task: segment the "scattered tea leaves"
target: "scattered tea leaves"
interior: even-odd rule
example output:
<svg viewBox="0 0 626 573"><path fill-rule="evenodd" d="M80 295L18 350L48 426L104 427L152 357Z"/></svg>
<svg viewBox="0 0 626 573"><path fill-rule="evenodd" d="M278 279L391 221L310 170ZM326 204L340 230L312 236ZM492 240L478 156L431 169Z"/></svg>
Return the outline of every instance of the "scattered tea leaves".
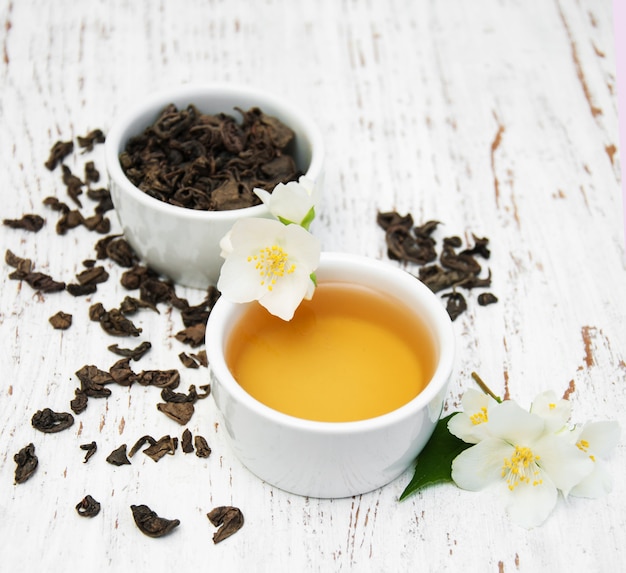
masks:
<svg viewBox="0 0 626 573"><path fill-rule="evenodd" d="M18 453L14 455L14 461L16 462L15 477L15 484L21 484L27 481L34 473L38 466L38 459L35 453L35 447L33 443L29 443L28 445L21 449Z"/></svg>
<svg viewBox="0 0 626 573"><path fill-rule="evenodd" d="M418 278L435 293L452 289L452 293L443 293L443 297L448 298L446 308L453 321L467 309L467 303L464 296L455 289L462 288L469 290L475 288L486 288L491 286L491 270L485 278L480 276L482 267L476 258L490 259L489 239L472 235L473 245L461 250L464 241L458 236L444 237L441 252L437 255L436 242L432 236L441 223L435 220L431 220L415 227L413 218L410 214L402 215L392 210L391 212L377 212L377 223L384 230L389 258L403 262L419 265ZM495 297L488 297L486 292L479 296L478 303L482 306L498 301Z"/></svg>
<svg viewBox="0 0 626 573"><path fill-rule="evenodd" d="M172 532L181 522L177 519L166 519L160 517L146 505L130 505L135 523L141 532L150 537L157 538L164 536Z"/></svg>
<svg viewBox="0 0 626 573"><path fill-rule="evenodd" d="M101 504L97 501L90 495L86 495L76 506L77 513L81 516L90 518L95 516L99 513L101 508Z"/></svg>
<svg viewBox="0 0 626 573"><path fill-rule="evenodd" d="M231 506L219 506L210 511L207 516L212 525L219 527L213 536L213 542L216 544L226 539L241 529L244 524L244 518L243 514L239 508Z"/></svg>
<svg viewBox="0 0 626 573"><path fill-rule="evenodd" d="M31 419L32 426L39 431L46 433L56 433L64 430L72 426L74 422L74 417L69 413L61 413L55 412L49 408L45 408L36 412Z"/></svg>

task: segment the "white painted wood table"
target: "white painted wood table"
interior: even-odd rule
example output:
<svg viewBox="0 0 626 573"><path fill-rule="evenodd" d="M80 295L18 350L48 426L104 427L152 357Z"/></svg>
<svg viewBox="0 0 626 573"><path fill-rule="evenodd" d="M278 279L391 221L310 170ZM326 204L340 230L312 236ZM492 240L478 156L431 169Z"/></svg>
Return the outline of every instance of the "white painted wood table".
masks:
<svg viewBox="0 0 626 573"><path fill-rule="evenodd" d="M325 248L387 259L383 232L376 224L377 210L411 213L418 223L432 218L444 223L434 235L487 236L493 253L488 263L499 303L481 308L474 292L467 295L469 310L453 322L459 350L445 408L457 410L475 370L498 392L527 405L537 393L550 388L572 400L574 421L622 419L626 404L626 287L611 0L351 1L289 2L285 0L138 1L0 0L0 186L2 219L36 212L48 221L38 234L1 226L2 249L33 260L37 270L72 283L100 236L81 227L59 236L55 231L56 213L41 202L52 195L68 202L58 169L50 173L43 165L52 144L101 128L106 132L116 114L145 93L188 81L245 83L282 94L309 111L322 130L327 147L325 199L315 229ZM212 399L199 401L187 428L206 437L213 451L206 460L180 451L156 463L139 454L129 466L115 467L104 461L110 451L145 434L181 436L183 428L156 410L158 391L148 387L114 388L110 399L93 400L68 431L44 435L31 427L32 413L45 407L67 412L78 383L75 373L85 363L108 369L117 358L106 347L114 343L129 347L147 339L154 345L136 368L179 368L182 391L208 382L207 368L187 369L179 362L178 353L194 351L174 337L183 327L179 313L161 304L159 314L143 310L133 319L144 330L138 339L112 339L86 313L93 302L115 307L128 293L118 284L122 269L107 260L110 279L89 297L74 297L65 292L40 294L23 282L9 279L10 267L4 263L0 279L0 414L0 570L5 571L531 571L613 571L626 560L626 451L621 441L609 465L616 484L612 493L602 500L563 499L544 526L528 531L511 524L491 497L443 485L397 502L413 471L377 491L348 499L312 500L275 490L249 473L232 454ZM175 533L160 539L147 538L134 526L129 505L146 503L161 515L182 521ZM219 504L240 506L247 522L236 535L215 546L206 513ZM15 486L13 455L32 441L40 464L30 481ZM76 151L66 162L79 176L86 160L93 159L105 178L101 145L85 156ZM90 520L78 516L74 506L88 493L102 503L101 513ZM60 310L74 315L67 331L53 330L47 319ZM98 452L85 464L80 444L97 441ZM182 288L177 292L195 304L204 293ZM112 232L120 231L113 214Z"/></svg>

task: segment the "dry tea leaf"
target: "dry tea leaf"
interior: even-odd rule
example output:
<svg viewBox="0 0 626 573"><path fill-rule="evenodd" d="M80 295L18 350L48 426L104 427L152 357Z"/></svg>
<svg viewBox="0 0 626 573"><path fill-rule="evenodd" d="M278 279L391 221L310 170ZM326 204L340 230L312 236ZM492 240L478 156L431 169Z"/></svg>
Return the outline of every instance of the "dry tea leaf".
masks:
<svg viewBox="0 0 626 573"><path fill-rule="evenodd" d="M175 369L168 370L154 370L142 371L138 376L138 382L143 385L148 385L163 388L169 388L173 389L178 387L180 382L180 373Z"/></svg>
<svg viewBox="0 0 626 573"><path fill-rule="evenodd" d="M150 342L144 341L134 348L133 349L121 348L116 344L108 346L108 350L112 352L117 355L133 359L135 361L139 360L150 350L152 346Z"/></svg>
<svg viewBox="0 0 626 573"><path fill-rule="evenodd" d="M144 450L142 452L148 456L156 462L166 455L174 455L178 446L178 439L169 435L164 436Z"/></svg>
<svg viewBox="0 0 626 573"><path fill-rule="evenodd" d="M219 527L212 537L215 544L219 543L237 532L244 525L244 518L240 509L232 506L222 506L212 509L207 515L208 519L214 526Z"/></svg>
<svg viewBox="0 0 626 573"><path fill-rule="evenodd" d="M101 129L94 129L89 132L84 136L77 136L77 140L79 147L83 148L84 151L92 151L96 143L105 143L105 135Z"/></svg>
<svg viewBox="0 0 626 573"><path fill-rule="evenodd" d="M129 465L132 463L128 460L126 452L127 446L128 445L124 444L112 451L106 459L107 462L113 465L119 466L124 465Z"/></svg>
<svg viewBox="0 0 626 573"><path fill-rule="evenodd" d="M445 298L448 298L446 309L452 321L456 320L460 314L461 314L467 309L467 305L466 301L464 297L461 293L457 292L452 292L441 295Z"/></svg>
<svg viewBox="0 0 626 573"><path fill-rule="evenodd" d="M75 396L70 402L70 407L75 414L78 415L82 413L87 407L88 403L88 397L86 393L80 389L76 388L75 391Z"/></svg>
<svg viewBox="0 0 626 573"><path fill-rule="evenodd" d="M93 183L97 183L100 178L100 174L95 165L94 161L89 161L84 164L85 181Z"/></svg>
<svg viewBox="0 0 626 573"><path fill-rule="evenodd" d="M171 388L164 388L161 393L161 397L165 402L178 403L189 402L194 403L199 399L203 399L209 396L210 390L210 386L202 386L201 388L207 391L203 394L198 394L194 384L189 386L189 393L187 394L172 391Z"/></svg>
<svg viewBox="0 0 626 573"><path fill-rule="evenodd" d="M177 519L170 520L160 517L146 505L130 505L135 523L141 532L150 537L157 538L171 533L181 522Z"/></svg>
<svg viewBox="0 0 626 573"><path fill-rule="evenodd" d="M121 312L126 315L135 313L141 308L147 308L152 310L160 314L158 308L153 304L149 302L134 298L135 297L126 296L122 302L119 307Z"/></svg>
<svg viewBox="0 0 626 573"><path fill-rule="evenodd" d="M182 435L181 448L184 453L190 453L194 451L194 447L192 441L192 435L189 429L185 429Z"/></svg>
<svg viewBox="0 0 626 573"><path fill-rule="evenodd" d="M89 295L95 293L97 289L97 284L85 284L83 285L74 283L66 284L66 289L69 294L76 297Z"/></svg>
<svg viewBox="0 0 626 573"><path fill-rule="evenodd" d="M85 457L83 463L87 463L92 456L96 453L97 449L97 445L95 441L92 441L92 442L88 444L84 444L80 445L80 449L86 451Z"/></svg>
<svg viewBox="0 0 626 573"><path fill-rule="evenodd" d="M19 219L4 219L3 222L4 225L14 229L20 229L32 232L39 232L44 225L45 221L41 216L35 214L25 214Z"/></svg>
<svg viewBox="0 0 626 573"><path fill-rule="evenodd" d="M55 169L57 165L61 163L67 156L71 154L74 148L74 143L71 141L57 141L50 150L49 156L45 163L45 167L51 171Z"/></svg>
<svg viewBox="0 0 626 573"><path fill-rule="evenodd" d="M135 326L132 321L125 317L119 309L115 308L105 312L100 317L99 322L102 328L109 334L115 336L139 336L143 330Z"/></svg>
<svg viewBox="0 0 626 573"><path fill-rule="evenodd" d="M179 354L179 358L184 366L188 368L196 369L199 368L200 364L190 356L185 353L186 352L182 352Z"/></svg>
<svg viewBox="0 0 626 573"><path fill-rule="evenodd" d="M212 451L204 437L200 435L196 435L194 438L194 443L196 451L196 456L203 458L208 458Z"/></svg>
<svg viewBox="0 0 626 573"><path fill-rule="evenodd" d="M131 358L124 358L119 360L110 368L109 372L114 381L119 385L127 387L131 386L138 378L137 374L135 374L129 365Z"/></svg>
<svg viewBox="0 0 626 573"><path fill-rule="evenodd" d="M83 517L88 517L90 518L95 516L99 513L101 508L101 504L97 501L90 495L86 495L76 506L76 510L79 515Z"/></svg>
<svg viewBox="0 0 626 573"><path fill-rule="evenodd" d="M14 460L17 465L15 471L15 484L21 484L27 481L33 474L37 468L38 464L38 459L35 453L35 447L33 443L30 443L19 451L18 453L14 455Z"/></svg>
<svg viewBox="0 0 626 573"><path fill-rule="evenodd" d="M496 296L491 293L487 292L485 293L481 293L477 298L479 305L484 306L498 302L498 300Z"/></svg>
<svg viewBox="0 0 626 573"><path fill-rule="evenodd" d="M105 385L115 382L110 373L102 370L93 365L85 365L75 372L81 383L81 391L85 393L87 396L96 398L107 397L111 395L111 390L105 387Z"/></svg>
<svg viewBox="0 0 626 573"><path fill-rule="evenodd" d="M191 418L195 410L193 403L189 402L175 403L171 402L157 403L157 409L181 425L186 425Z"/></svg>
<svg viewBox="0 0 626 573"><path fill-rule="evenodd" d="M102 283L108 280L109 276L108 272L101 266L94 266L83 271L77 274L76 277L80 285L97 284Z"/></svg>
<svg viewBox="0 0 626 573"><path fill-rule="evenodd" d="M49 318L49 322L50 322L54 329L65 330L69 328L72 324L72 315L64 312L60 311L54 315Z"/></svg>
<svg viewBox="0 0 626 573"><path fill-rule="evenodd" d="M191 357L195 359L201 366L208 367L208 360L206 352L206 350L202 350L195 354L191 354Z"/></svg>
<svg viewBox="0 0 626 573"><path fill-rule="evenodd" d="M156 444L156 440L150 435L145 435L140 438L134 445L131 449L128 455L129 457L133 457L141 447L147 443L152 445Z"/></svg>
<svg viewBox="0 0 626 573"><path fill-rule="evenodd" d="M74 417L69 413L58 413L53 411L49 408L45 408L36 412L31 419L32 426L39 431L46 433L56 433L66 429L72 426L74 422Z"/></svg>
<svg viewBox="0 0 626 573"><path fill-rule="evenodd" d="M204 343L205 335L206 325L202 323L198 323L186 328L175 335L175 338L182 343L188 344L193 347L197 347Z"/></svg>
<svg viewBox="0 0 626 573"><path fill-rule="evenodd" d="M11 250L7 249L5 253L5 262L10 266L16 269L16 273L20 275L24 275L30 273L33 265L31 259L22 258L14 254Z"/></svg>

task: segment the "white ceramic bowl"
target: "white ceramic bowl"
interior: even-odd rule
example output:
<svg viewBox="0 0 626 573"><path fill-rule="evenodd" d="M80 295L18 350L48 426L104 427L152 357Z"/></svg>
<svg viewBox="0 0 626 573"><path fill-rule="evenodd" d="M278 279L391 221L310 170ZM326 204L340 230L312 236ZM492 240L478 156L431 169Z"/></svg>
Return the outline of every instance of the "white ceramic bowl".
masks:
<svg viewBox="0 0 626 573"><path fill-rule="evenodd" d="M230 229L236 220L246 217L268 217L269 213L264 205L229 211L201 211L175 206L156 199L143 192L130 182L121 168L119 157L131 137L141 134L145 128L153 124L162 110L171 103L181 108L193 103L201 113L213 114L221 112L238 117L235 106L245 110L258 106L265 114L276 117L296 133L294 155L297 167L321 189L323 182L323 167L324 149L321 134L311 119L288 103L273 95L247 87L228 85L186 85L150 96L125 113L113 125L106 136L105 151L106 164L109 175L112 199L126 239L145 264L181 285L203 288L216 283L222 263L220 255L219 241Z"/></svg>
<svg viewBox="0 0 626 573"><path fill-rule="evenodd" d="M364 493L383 486L402 474L413 462L430 437L440 416L454 357L454 338L451 321L440 300L422 283L404 271L385 262L349 254L323 253L317 276L320 282L327 280L351 282L371 287L400 299L418 314L431 331L438 356L434 375L424 390L407 404L387 414L362 421L338 423L304 420L281 413L266 406L249 395L233 378L225 362L224 351L230 328L246 307L220 299L214 307L207 323L206 346L212 381L212 394L223 419L233 450L242 463L264 481L283 490L306 496L328 498L345 497Z"/></svg>

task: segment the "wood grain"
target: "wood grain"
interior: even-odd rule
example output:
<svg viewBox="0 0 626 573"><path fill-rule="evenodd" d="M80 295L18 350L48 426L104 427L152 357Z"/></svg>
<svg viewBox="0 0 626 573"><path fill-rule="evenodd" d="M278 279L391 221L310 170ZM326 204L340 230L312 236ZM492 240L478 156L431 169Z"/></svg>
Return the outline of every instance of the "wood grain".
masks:
<svg viewBox="0 0 626 573"><path fill-rule="evenodd" d="M458 355L445 409L456 410L475 370L499 393L527 405L538 392L551 388L572 401L575 421L621 419L626 403L625 262L611 0L448 1L351 0L292 3L286 0L84 1L1 0L0 187L3 220L37 212L48 220L39 234L0 227L3 249L33 260L38 270L70 283L93 252L96 235L80 228L59 237L54 228L57 215L41 203L46 196L64 194L59 171L49 172L43 165L51 145L100 127L106 131L125 106L157 89L179 83L225 81L249 84L279 93L308 110L323 132L327 148L325 198L314 228L325 248L387 259L383 233L376 225L376 212L396 209L420 222L435 218L443 223L435 236L490 237L493 289L499 304L479 308L475 293L468 295L468 311L454 322ZM350 499L318 500L289 495L262 483L234 458L212 399L198 402L189 429L206 437L213 452L207 460L179 452L156 463L139 453L130 466L114 467L104 461L109 452L125 442L130 446L143 434L181 436L183 428L157 411L158 391L146 387L116 388L109 399L93 399L69 431L44 436L30 426L31 414L44 407L66 412L78 383L75 373L84 363L107 369L118 359L106 349L110 343L131 346L148 339L154 347L136 368L180 368L182 390L208 383L207 370L183 368L177 354L190 349L173 338L183 326L178 312L160 304L159 314L142 309L135 319L144 331L136 340L114 340L87 317L90 303L116 306L127 293L119 284L121 268L106 262L111 278L89 297L37 293L23 282L10 280L7 264L0 276L0 410L4 422L0 426L0 569L8 571L188 571L199 569L230 571L611 571L624 561L626 453L621 442L610 463L615 482L613 494L602 500L562 499L546 525L528 532L511 524L491 497L443 485L398 503L411 471L380 490ZM142 503L182 524L170 536L156 540L142 536L133 523L129 505ZM206 513L217 505L237 505L246 515L244 529L217 546ZM29 482L14 486L14 453L32 441L41 464ZM79 517L73 507L88 493L102 503L102 512L92 520ZM100 147L88 156L76 152L67 163L78 175L88 157L106 174ZM47 319L61 309L74 317L69 331L53 330ZM86 464L80 443L98 442L97 454ZM178 288L178 293L197 304L204 293Z"/></svg>

